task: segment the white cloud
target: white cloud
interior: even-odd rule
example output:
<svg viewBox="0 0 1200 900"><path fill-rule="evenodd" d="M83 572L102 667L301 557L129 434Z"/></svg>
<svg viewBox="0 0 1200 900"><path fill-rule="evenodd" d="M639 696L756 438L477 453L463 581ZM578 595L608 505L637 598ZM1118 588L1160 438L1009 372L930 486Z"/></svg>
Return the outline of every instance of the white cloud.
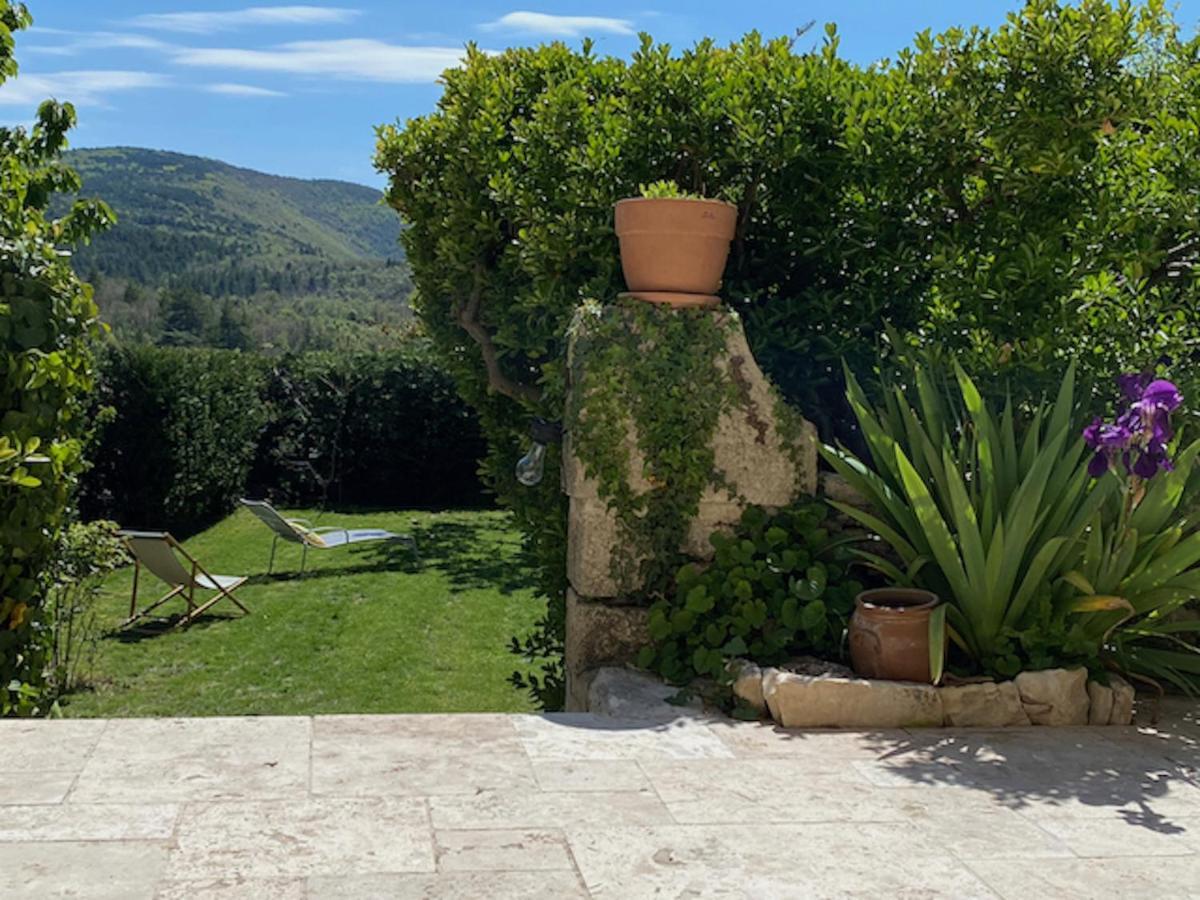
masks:
<svg viewBox="0 0 1200 900"><path fill-rule="evenodd" d="M74 56L84 51L98 49L167 50L171 45L144 35L109 32L96 32L92 33L72 32L55 29L37 29L39 33L71 36L70 40L60 44L21 45L20 53L60 56Z"/></svg>
<svg viewBox="0 0 1200 900"><path fill-rule="evenodd" d="M81 70L42 74L24 73L0 86L0 106L35 105L48 98L71 102L78 105L103 105L105 96L109 93L165 86L170 81L162 75L141 71L103 70Z"/></svg>
<svg viewBox="0 0 1200 900"><path fill-rule="evenodd" d="M347 39L343 40L294 42L267 49L203 48L182 49L174 57L175 62L190 66L277 72L391 83L415 83L435 81L445 69L458 65L465 54L461 48L393 45L371 39Z"/></svg>
<svg viewBox="0 0 1200 900"><path fill-rule="evenodd" d="M625 19L591 16L565 16L525 11L514 11L481 26L484 30L495 31L502 30L537 34L558 37L580 37L593 34L634 35L634 22Z"/></svg>
<svg viewBox="0 0 1200 900"><path fill-rule="evenodd" d="M204 90L213 93L233 96L252 97L283 97L288 95L283 92L251 85L236 83L218 83L205 86Z"/></svg>
<svg viewBox="0 0 1200 900"><path fill-rule="evenodd" d="M137 16L129 21L134 27L198 34L205 34L257 26L338 24L350 21L360 14L359 10L347 8L295 5L297 6L253 7L228 11L181 12L148 14Z"/></svg>

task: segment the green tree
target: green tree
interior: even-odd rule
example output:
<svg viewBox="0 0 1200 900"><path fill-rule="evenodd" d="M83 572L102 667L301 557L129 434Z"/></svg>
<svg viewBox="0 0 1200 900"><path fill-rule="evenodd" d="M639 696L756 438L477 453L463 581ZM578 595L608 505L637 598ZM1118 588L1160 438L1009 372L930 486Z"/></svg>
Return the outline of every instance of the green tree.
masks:
<svg viewBox="0 0 1200 900"><path fill-rule="evenodd" d="M86 430L85 403L94 383L89 341L100 331L91 289L74 275L61 249L86 239L113 221L110 210L100 202L76 201L60 219L48 216L47 207L55 193L79 191L77 175L59 160L76 115L70 104L42 103L33 128L0 128L0 485L0 715L29 715L43 712L49 629L44 621L48 565L67 516L71 492L83 467L82 446ZM13 34L32 22L23 4L0 0L0 83L16 74Z"/></svg>
<svg viewBox="0 0 1200 900"><path fill-rule="evenodd" d="M165 289L160 296L160 304L162 325L160 343L164 345L179 346L196 346L203 343L206 331L206 301L198 292L185 288Z"/></svg>
<svg viewBox="0 0 1200 900"><path fill-rule="evenodd" d="M245 314L241 311L236 309L232 300L228 299L223 304L217 325L214 343L217 347L222 349L245 350L250 348L252 342L246 327Z"/></svg>

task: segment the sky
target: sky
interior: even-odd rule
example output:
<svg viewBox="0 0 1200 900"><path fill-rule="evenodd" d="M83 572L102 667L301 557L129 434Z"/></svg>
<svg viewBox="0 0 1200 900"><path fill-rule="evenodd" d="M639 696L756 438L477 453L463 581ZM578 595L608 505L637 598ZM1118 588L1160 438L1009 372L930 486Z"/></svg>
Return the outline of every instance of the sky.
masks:
<svg viewBox="0 0 1200 900"><path fill-rule="evenodd" d="M562 39L574 45L590 35L601 52L628 57L643 30L675 46L686 46L707 35L725 43L752 29L769 36L790 35L809 22L817 24L800 42L818 43L824 22L838 24L842 56L863 64L896 54L920 30L972 25L997 26L1019 0L865 0L753 2L722 0L647 0L532 3L528 0L457 2L453 0L338 0L332 3L256 0L27 0L35 27L16 36L20 76L0 86L0 125L30 122L38 102L50 96L76 104L80 123L72 138L73 147L138 146L200 155L267 172L309 178L335 178L382 186L371 164L375 126L429 113L439 98L438 73L455 64L468 41L490 50ZM1180 0L1176 15L1190 30L1200 18L1200 0Z"/></svg>

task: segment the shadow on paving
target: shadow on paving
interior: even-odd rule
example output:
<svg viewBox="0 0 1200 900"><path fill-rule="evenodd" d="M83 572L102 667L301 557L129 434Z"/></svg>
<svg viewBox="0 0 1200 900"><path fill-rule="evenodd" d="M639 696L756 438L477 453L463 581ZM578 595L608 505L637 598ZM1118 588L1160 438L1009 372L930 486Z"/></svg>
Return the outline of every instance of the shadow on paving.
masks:
<svg viewBox="0 0 1200 900"><path fill-rule="evenodd" d="M984 793L1013 810L1035 807L1048 814L1079 815L1079 807L1110 811L1128 824L1167 835L1186 832L1185 824L1172 817L1191 819L1200 808L1200 729L1193 720L1195 703L1171 697L1164 721L1156 726L1123 727L1040 727L993 730L928 730L876 736L873 746L888 777L919 785L963 787ZM1180 814L1179 797L1188 797ZM1143 710L1142 721L1151 717Z"/></svg>
<svg viewBox="0 0 1200 900"><path fill-rule="evenodd" d="M1154 726L1124 727L1022 727L990 730L946 729L881 730L864 732L787 729L771 724L706 720L712 727L763 729L786 744L811 742L815 752L838 754L838 738L850 739L870 754L860 762L868 779L885 790L890 787L958 788L987 795L999 805L1014 810L1032 810L1048 816L1080 817L1106 811L1130 826L1168 835L1192 830L1200 813L1200 713L1195 702L1182 698L1166 698L1163 721ZM592 731L652 730L662 732L693 727L707 719L683 712L673 720L645 721L611 719L585 714L552 714L549 718L562 728ZM1139 718L1146 722L1156 710L1142 710Z"/></svg>

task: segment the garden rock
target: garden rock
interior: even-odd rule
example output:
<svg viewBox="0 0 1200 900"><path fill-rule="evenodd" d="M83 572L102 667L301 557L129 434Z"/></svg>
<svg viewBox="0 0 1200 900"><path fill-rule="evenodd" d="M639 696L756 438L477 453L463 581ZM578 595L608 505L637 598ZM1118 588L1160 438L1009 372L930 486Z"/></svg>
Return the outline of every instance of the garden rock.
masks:
<svg viewBox="0 0 1200 900"><path fill-rule="evenodd" d="M1088 681L1087 688L1090 704L1088 715L1088 725L1108 725L1112 715L1114 699L1114 692L1111 687L1095 681Z"/></svg>
<svg viewBox="0 0 1200 900"><path fill-rule="evenodd" d="M1132 723L1134 707L1135 690L1126 680L1115 674L1110 674L1109 679L1111 689L1113 693L1113 704L1108 724L1115 725L1128 725Z"/></svg>
<svg viewBox="0 0 1200 900"><path fill-rule="evenodd" d="M943 719L942 700L938 690L931 685L915 683L800 675L769 668L763 678L764 698L774 719L782 726L796 728L888 728L941 726Z"/></svg>
<svg viewBox="0 0 1200 900"><path fill-rule="evenodd" d="M733 689L734 695L758 711L765 712L767 707L763 695L763 673L759 666L744 660L732 660L729 666L729 671L734 676Z"/></svg>
<svg viewBox="0 0 1200 900"><path fill-rule="evenodd" d="M1033 725L1087 725L1090 704L1087 687L1087 670L1082 668L1067 670L1062 668L1019 673L1014 680L1025 710Z"/></svg>
<svg viewBox="0 0 1200 900"><path fill-rule="evenodd" d="M947 686L940 689L944 713L944 724L957 727L1001 727L1030 725L1030 719L1023 706L1017 686L1010 680L1000 683L991 682L956 686Z"/></svg>
<svg viewBox="0 0 1200 900"><path fill-rule="evenodd" d="M587 712L628 720L669 721L703 710L699 698L691 698L682 703L667 702L680 694L679 689L671 686L648 674L627 668L605 667L595 671L588 689Z"/></svg>

